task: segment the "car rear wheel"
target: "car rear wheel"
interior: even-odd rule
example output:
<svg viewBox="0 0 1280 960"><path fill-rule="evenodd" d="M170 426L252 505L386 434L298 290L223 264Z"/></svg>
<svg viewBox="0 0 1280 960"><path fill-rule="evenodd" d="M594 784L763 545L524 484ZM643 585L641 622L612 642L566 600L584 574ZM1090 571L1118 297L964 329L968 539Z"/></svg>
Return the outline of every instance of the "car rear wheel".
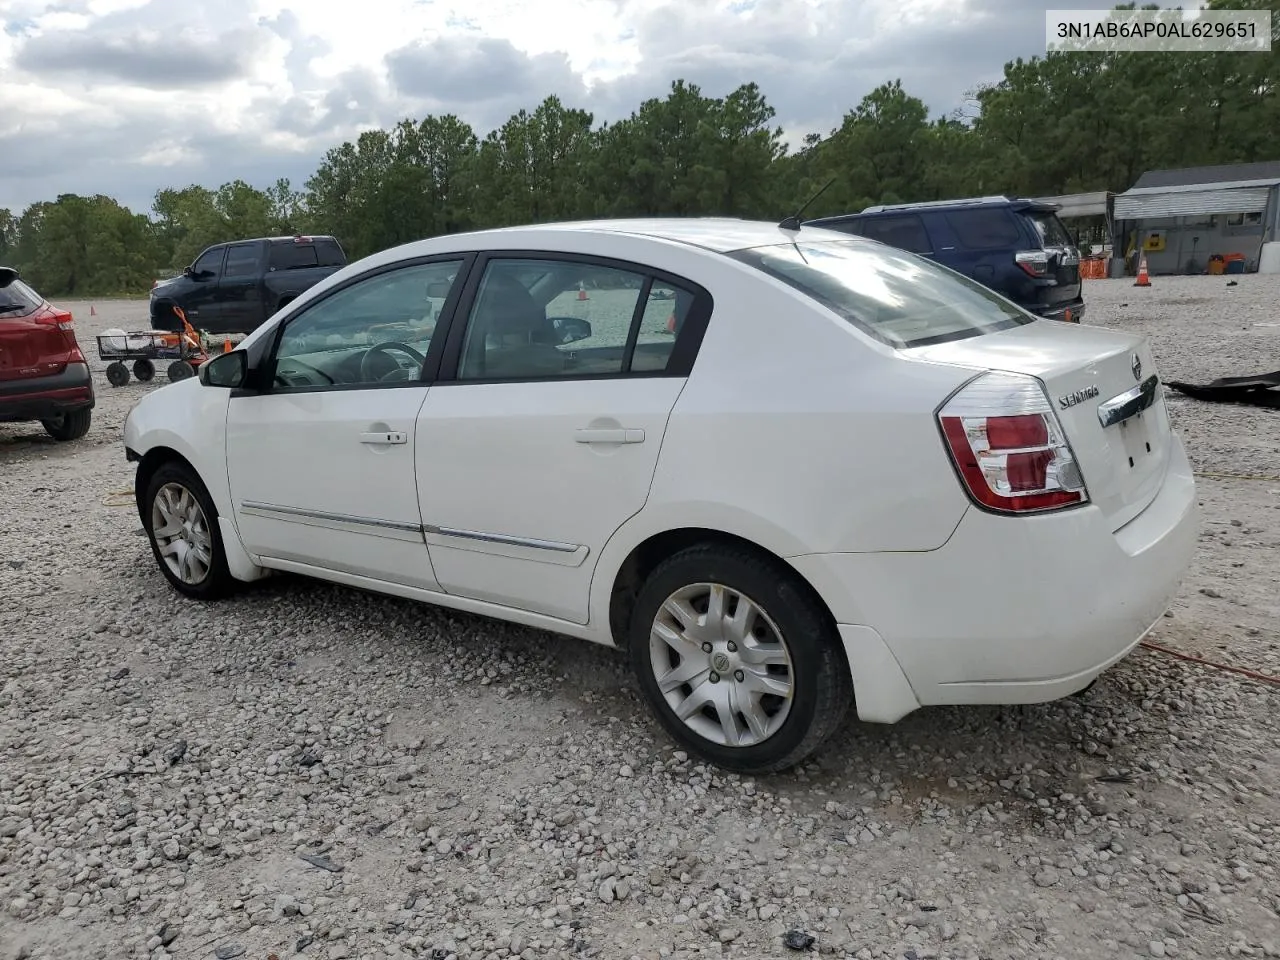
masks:
<svg viewBox="0 0 1280 960"><path fill-rule="evenodd" d="M852 682L838 636L828 614L799 578L785 564L743 548L707 544L684 549L659 565L644 582L634 607L630 637L630 656L642 690L670 735L702 758L732 771L755 775L779 772L802 762L840 726L852 702Z"/></svg>
<svg viewBox="0 0 1280 960"><path fill-rule="evenodd" d="M92 412L91 407L62 414L54 418L42 420L42 425L48 434L57 441L69 441L82 438L87 434L91 426Z"/></svg>
<svg viewBox="0 0 1280 960"><path fill-rule="evenodd" d="M229 572L217 520L217 513L205 486L190 468L178 462L168 462L158 468L147 483L142 508L145 528L158 566L173 587L186 596L203 600L216 599L230 592L235 583Z"/></svg>

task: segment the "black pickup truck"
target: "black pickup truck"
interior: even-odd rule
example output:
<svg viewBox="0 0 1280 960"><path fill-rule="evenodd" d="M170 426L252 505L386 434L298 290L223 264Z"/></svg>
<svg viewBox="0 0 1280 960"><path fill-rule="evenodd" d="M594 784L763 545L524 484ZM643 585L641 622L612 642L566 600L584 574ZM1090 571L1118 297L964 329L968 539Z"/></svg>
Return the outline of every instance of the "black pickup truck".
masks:
<svg viewBox="0 0 1280 960"><path fill-rule="evenodd" d="M346 257L338 241L330 236L297 236L253 239L216 244L205 249L180 276L155 282L150 293L150 322L152 329L174 331L181 327L172 307L180 307L194 327L213 333L249 333L279 309L312 286L346 265Z"/></svg>

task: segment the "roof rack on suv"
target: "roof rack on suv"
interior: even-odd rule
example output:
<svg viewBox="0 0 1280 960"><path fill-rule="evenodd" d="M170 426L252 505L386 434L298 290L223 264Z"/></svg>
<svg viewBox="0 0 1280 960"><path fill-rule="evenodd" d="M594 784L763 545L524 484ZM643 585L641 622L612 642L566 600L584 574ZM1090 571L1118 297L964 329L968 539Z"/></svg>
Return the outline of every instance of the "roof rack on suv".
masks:
<svg viewBox="0 0 1280 960"><path fill-rule="evenodd" d="M990 195L982 197L895 204L887 204L875 205L864 208L861 213L875 213L893 210L902 210L928 207L933 208L951 206L989 204L994 203L1007 204L1013 199L1004 195Z"/></svg>

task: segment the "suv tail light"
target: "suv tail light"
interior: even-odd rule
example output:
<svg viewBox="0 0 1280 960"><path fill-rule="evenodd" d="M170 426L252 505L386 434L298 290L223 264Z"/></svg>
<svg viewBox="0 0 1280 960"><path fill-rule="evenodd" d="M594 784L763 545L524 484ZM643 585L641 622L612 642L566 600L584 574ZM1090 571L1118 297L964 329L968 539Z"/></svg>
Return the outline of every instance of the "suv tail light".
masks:
<svg viewBox="0 0 1280 960"><path fill-rule="evenodd" d="M42 325L55 326L60 330L69 331L74 329L73 315L69 311L55 310L42 313L33 318L35 323Z"/></svg>
<svg viewBox="0 0 1280 960"><path fill-rule="evenodd" d="M1018 251L1015 255L1015 262L1030 276L1036 278L1044 278L1048 276L1049 268L1049 256L1044 250L1030 250L1028 251Z"/></svg>
<svg viewBox="0 0 1280 960"><path fill-rule="evenodd" d="M954 464L971 497L979 504L997 512L1017 514L1050 510L1086 503L1089 497L1073 452L1040 382L1027 375L993 372L977 377L953 396L938 413L940 426Z"/></svg>

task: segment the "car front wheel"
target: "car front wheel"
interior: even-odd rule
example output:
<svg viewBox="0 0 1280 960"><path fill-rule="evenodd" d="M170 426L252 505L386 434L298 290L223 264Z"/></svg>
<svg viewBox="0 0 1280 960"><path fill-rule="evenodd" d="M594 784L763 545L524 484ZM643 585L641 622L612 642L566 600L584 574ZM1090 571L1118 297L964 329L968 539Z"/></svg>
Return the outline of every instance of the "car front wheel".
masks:
<svg viewBox="0 0 1280 960"><path fill-rule="evenodd" d="M160 466L150 478L145 490L142 508L144 524L157 564L172 586L186 596L203 600L215 599L229 593L234 583L228 569L214 506L205 486L190 468L178 462L169 462Z"/></svg>
<svg viewBox="0 0 1280 960"><path fill-rule="evenodd" d="M840 726L852 702L852 682L833 622L816 598L785 564L743 548L708 544L684 549L657 566L642 586L633 613L629 648L632 664L646 697L671 735L703 759L735 772L756 775L778 772L800 763Z"/></svg>

